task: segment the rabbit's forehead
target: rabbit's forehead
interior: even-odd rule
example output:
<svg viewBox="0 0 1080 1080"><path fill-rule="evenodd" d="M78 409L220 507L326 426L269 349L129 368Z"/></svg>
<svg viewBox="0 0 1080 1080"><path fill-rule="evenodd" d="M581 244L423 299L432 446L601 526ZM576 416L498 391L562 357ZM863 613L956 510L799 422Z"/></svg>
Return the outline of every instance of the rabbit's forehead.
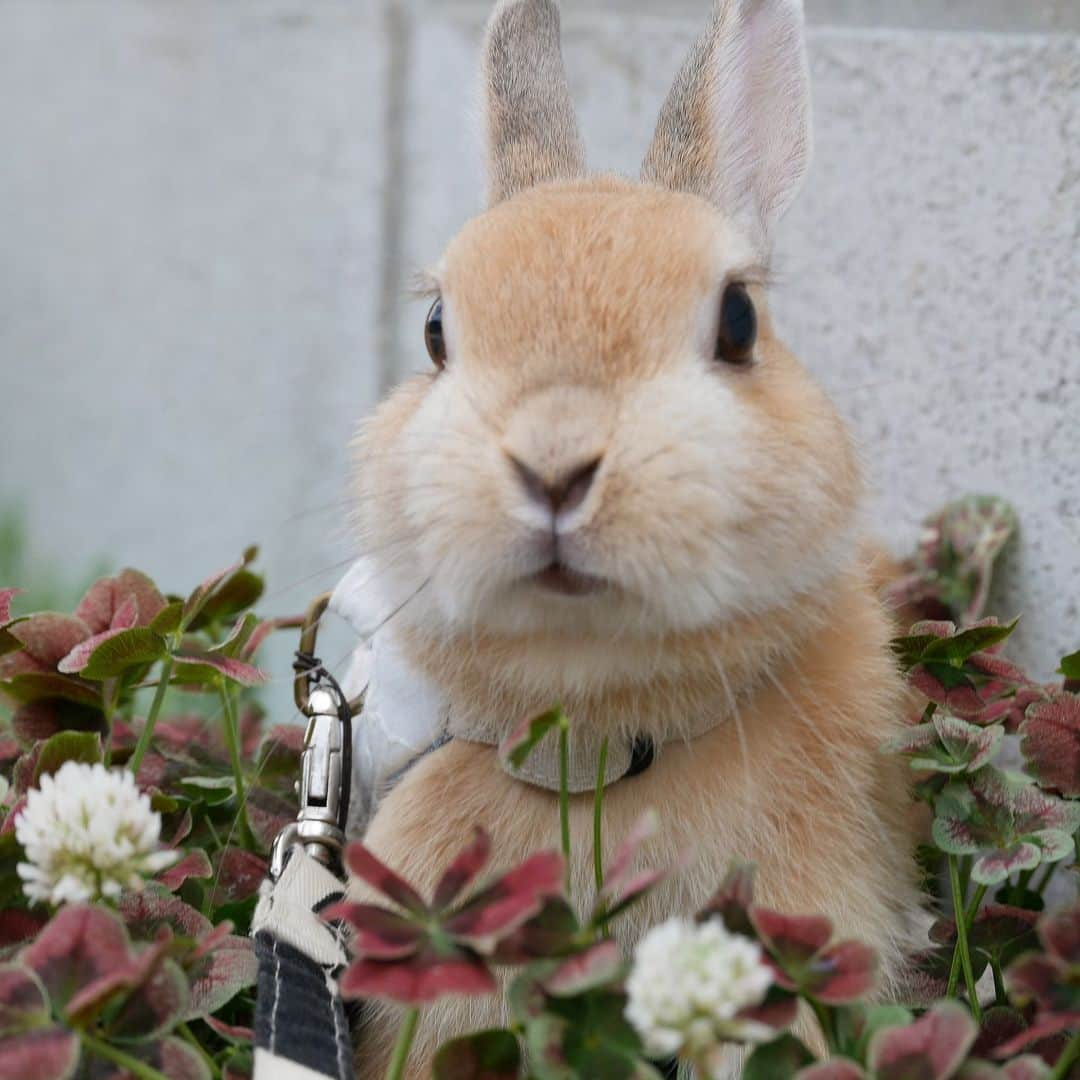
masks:
<svg viewBox="0 0 1080 1080"><path fill-rule="evenodd" d="M628 185L624 188L567 186L539 189L497 207L468 223L448 248L439 272L456 349L465 363L500 366L528 352L570 360L573 356L632 372L700 331L702 307L713 302L726 278L748 267L752 251L739 232L704 202L693 197Z"/></svg>

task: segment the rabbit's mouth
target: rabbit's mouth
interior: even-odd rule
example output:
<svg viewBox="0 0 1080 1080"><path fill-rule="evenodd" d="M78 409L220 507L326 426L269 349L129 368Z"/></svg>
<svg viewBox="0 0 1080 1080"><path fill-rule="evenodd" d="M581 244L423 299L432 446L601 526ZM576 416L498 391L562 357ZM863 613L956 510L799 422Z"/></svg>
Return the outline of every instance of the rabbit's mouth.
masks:
<svg viewBox="0 0 1080 1080"><path fill-rule="evenodd" d="M547 591L566 596L576 597L589 595L607 589L610 584L604 579L580 572L556 560L541 570L532 575L529 580Z"/></svg>

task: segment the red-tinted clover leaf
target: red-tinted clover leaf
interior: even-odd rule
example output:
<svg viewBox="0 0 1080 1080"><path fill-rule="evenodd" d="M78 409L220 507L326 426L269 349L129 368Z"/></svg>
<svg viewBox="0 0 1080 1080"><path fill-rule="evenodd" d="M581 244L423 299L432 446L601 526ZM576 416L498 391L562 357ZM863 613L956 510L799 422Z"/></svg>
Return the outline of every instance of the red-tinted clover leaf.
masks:
<svg viewBox="0 0 1080 1080"><path fill-rule="evenodd" d="M618 945L614 941L605 940L564 961L552 972L541 980L540 985L546 993L555 997L570 997L585 993L596 988L610 984L618 980L623 970L623 963Z"/></svg>
<svg viewBox="0 0 1080 1080"><path fill-rule="evenodd" d="M27 799L25 794L19 794L7 813L0 828L0 837L14 833L15 820L25 807ZM15 786L15 792L25 792L29 781L29 774L26 779L27 783L20 787L19 767L22 763L23 759L16 763Z"/></svg>
<svg viewBox="0 0 1080 1080"><path fill-rule="evenodd" d="M943 774L954 774L977 771L995 756L1001 745L1005 730L1001 725L985 726L971 723L945 712L937 712L930 723L914 725L885 745L887 750L908 755L912 769Z"/></svg>
<svg viewBox="0 0 1080 1080"><path fill-rule="evenodd" d="M245 564L245 560L241 560L211 575L196 587L184 602L181 619L181 626L186 628L192 624L203 609L213 592L217 589L234 574L242 570Z"/></svg>
<svg viewBox="0 0 1080 1080"><path fill-rule="evenodd" d="M1036 1008L1035 1019L1029 1029L998 1048L995 1056L1006 1057L1056 1032L1080 1028L1080 903L1074 903L1072 907L1041 917L1036 928L1044 953L1027 953L1010 966L1006 973L1006 985L1012 999L1020 1005L1034 1003Z"/></svg>
<svg viewBox="0 0 1080 1080"><path fill-rule="evenodd" d="M203 1058L193 1046L173 1036L155 1041L124 1045L123 1051L171 1080L210 1080L211 1074ZM83 1066L79 1074L79 1080L119 1080L128 1077L130 1073L118 1071L117 1066L103 1058L95 1056L88 1050L84 1055Z"/></svg>
<svg viewBox="0 0 1080 1080"><path fill-rule="evenodd" d="M889 587L892 603L909 605L928 613L943 613L967 624L979 617L985 607L992 579L995 561L1018 526L1016 514L1009 504L998 497L974 495L950 503L924 521L918 549L909 564L910 572Z"/></svg>
<svg viewBox="0 0 1080 1080"><path fill-rule="evenodd" d="M126 960L74 990L65 1010L68 1017L76 1022L85 1023L94 1016L112 999L120 993L138 990L140 994L144 992L146 984L153 978L161 965L171 942L171 934L164 929L152 945L131 949Z"/></svg>
<svg viewBox="0 0 1080 1080"><path fill-rule="evenodd" d="M12 587L0 588L0 626L7 625L12 619L11 611L12 601L14 597L21 594L23 590Z"/></svg>
<svg viewBox="0 0 1080 1080"><path fill-rule="evenodd" d="M414 955L426 939L425 931L404 916L373 905L345 901L330 907L324 913L324 918L331 920L346 920L353 929L350 944L353 952L359 957L377 960L396 960Z"/></svg>
<svg viewBox="0 0 1080 1080"><path fill-rule="evenodd" d="M124 569L114 576L101 579L92 584L75 610L75 616L85 622L92 633L96 634L108 629L126 626L148 626L165 605L166 601L150 578L138 571L131 569ZM133 616L119 616L120 611L127 605L133 609Z"/></svg>
<svg viewBox="0 0 1080 1080"><path fill-rule="evenodd" d="M866 1080L866 1073L857 1063L844 1059L834 1059L829 1061L818 1063L802 1069L795 1075L795 1080Z"/></svg>
<svg viewBox="0 0 1080 1080"><path fill-rule="evenodd" d="M16 909L0 910L0 950L7 950L10 946L22 945L37 935L47 921L46 915L38 912L33 912Z"/></svg>
<svg viewBox="0 0 1080 1080"><path fill-rule="evenodd" d="M170 892L174 892L178 889L189 879L206 879L211 877L213 873L213 868L204 850L197 848L190 850L177 862L157 875L156 880Z"/></svg>
<svg viewBox="0 0 1080 1080"><path fill-rule="evenodd" d="M843 941L829 945L833 929L830 921L822 917L793 917L755 906L750 913L751 921L773 964L778 985L786 989L804 992L827 1004L836 1005L854 1001L867 993L874 985L877 963L873 949L854 941Z"/></svg>
<svg viewBox="0 0 1080 1080"><path fill-rule="evenodd" d="M23 647L22 651L0 660L0 678L25 673L38 672L42 673L55 672L58 662L78 644L90 636L90 630L83 621L72 616L49 612L33 614L11 626L9 632L19 640Z"/></svg>
<svg viewBox="0 0 1080 1080"><path fill-rule="evenodd" d="M155 964L143 980L136 984L135 991L127 995L120 1010L109 1019L109 1033L117 1038L143 1041L161 1037L183 1019L188 1009L189 991L186 977L176 962L166 958Z"/></svg>
<svg viewBox="0 0 1080 1080"><path fill-rule="evenodd" d="M933 834L936 845L945 853L977 855L972 871L972 880L990 886L1003 881L1014 871L1034 868L1042 862L1056 862L1073 852L1072 834L1080 827L1080 803L1066 802L1044 793L1023 777L1004 773L992 766L986 766L968 778L966 785L952 784L937 799Z"/></svg>
<svg viewBox="0 0 1080 1080"><path fill-rule="evenodd" d="M254 629L241 650L241 659L249 660L256 654L263 643L276 628L276 624L271 620L262 620Z"/></svg>
<svg viewBox="0 0 1080 1080"><path fill-rule="evenodd" d="M1050 698L1057 692L1057 688L1049 688L1033 684L1029 684L1005 692L989 701L977 718L980 724L1002 723L1007 733L1016 734L1025 718L1028 708L1032 705Z"/></svg>
<svg viewBox="0 0 1080 1080"><path fill-rule="evenodd" d="M428 907L418 893L399 875L384 864L360 842L354 842L349 844L346 850L346 863L349 871L385 897L416 915L427 915Z"/></svg>
<svg viewBox="0 0 1080 1080"><path fill-rule="evenodd" d="M116 915L103 909L84 905L71 905L61 909L19 957L20 963L37 974L55 1007L66 1008L71 999L100 983L119 986L128 985L142 972L125 927Z"/></svg>
<svg viewBox="0 0 1080 1080"><path fill-rule="evenodd" d="M490 853L490 839L482 829L475 829L473 842L459 853L442 876L436 886L433 899L433 908L437 911L442 911L454 901L475 879L487 863Z"/></svg>
<svg viewBox="0 0 1080 1080"><path fill-rule="evenodd" d="M540 911L507 936L501 939L491 954L492 963L518 965L537 959L563 956L573 952L581 928L575 910L561 897L552 897L545 900Z"/></svg>
<svg viewBox="0 0 1080 1080"><path fill-rule="evenodd" d="M750 913L752 923L761 939L776 961L784 968L788 966L803 966L827 945L832 935L832 924L827 918L816 916L799 917L786 915L761 907L753 907Z"/></svg>
<svg viewBox="0 0 1080 1080"><path fill-rule="evenodd" d="M764 1001L757 1005L744 1007L737 1012L733 1018L739 1029L749 1032L759 1032L763 1029L770 1029L774 1035L790 1027L796 1019L799 1001L798 997L778 985L774 985L768 990Z"/></svg>
<svg viewBox="0 0 1080 1080"><path fill-rule="evenodd" d="M341 981L343 995L385 997L412 1004L428 1002L444 994L472 994L492 992L496 984L480 954L490 954L540 912L546 900L560 893L564 870L561 857L553 853L539 854L503 875L454 908L427 906L417 892L358 842L346 849L347 866L370 886L399 906L394 912L368 904L339 903L323 914L328 919L343 919L355 927L357 960L347 969ZM453 865L444 896L460 890L464 878L472 878L486 857L487 839L481 832Z"/></svg>
<svg viewBox="0 0 1080 1080"><path fill-rule="evenodd" d="M976 1024L965 1007L956 1002L946 1001L936 1005L920 1018L907 1026L887 1028L876 1033L870 1041L868 1052L868 1063L877 1080L905 1080L913 1076L924 1077L928 1080L949 1080L958 1070L975 1040L977 1033Z"/></svg>
<svg viewBox="0 0 1080 1080"><path fill-rule="evenodd" d="M664 868L635 870L635 864L642 846L655 835L659 828L659 818L654 810L647 810L637 821L619 846L611 865L605 874L603 887L598 896L593 922L601 925L619 914L669 875L670 871Z"/></svg>
<svg viewBox="0 0 1080 1080"><path fill-rule="evenodd" d="M167 652L165 639L154 630L144 627L106 631L77 645L59 664L59 671L70 674L77 673L88 679L101 680L118 676L132 669L145 667L163 658Z"/></svg>
<svg viewBox="0 0 1080 1080"><path fill-rule="evenodd" d="M1013 1060L1002 1067L1002 1071L1004 1080L1043 1080L1048 1077L1050 1071L1045 1062L1039 1057L1029 1053Z"/></svg>
<svg viewBox="0 0 1080 1080"><path fill-rule="evenodd" d="M99 708L60 699L40 699L20 706L11 717L12 730L17 740L12 747L31 747L36 742L46 740L61 731L92 731L101 733L105 731L104 715Z"/></svg>
<svg viewBox="0 0 1080 1080"><path fill-rule="evenodd" d="M206 600L199 614L189 624L192 629L198 629L215 622L219 623L233 618L252 606L258 601L264 590L263 578L245 567L238 570L217 586Z"/></svg>
<svg viewBox="0 0 1080 1080"><path fill-rule="evenodd" d="M997 1048L1026 1030L1029 1025L1019 1010L1010 1006L994 1005L984 1010L978 1036L971 1050L972 1058L984 1059L992 1057Z"/></svg>
<svg viewBox="0 0 1080 1080"><path fill-rule="evenodd" d="M228 1024L214 1016L205 1016L204 1020L217 1034L228 1040L244 1043L251 1043L253 1039L253 1030L249 1027L242 1025Z"/></svg>
<svg viewBox="0 0 1080 1080"><path fill-rule="evenodd" d="M16 1078L32 1078L36 1080L66 1080L74 1075L80 1059L80 1044L78 1036L62 1027L55 1025L50 1027L31 1030L0 1039L0 1076Z"/></svg>
<svg viewBox="0 0 1080 1080"><path fill-rule="evenodd" d="M472 996L493 993L496 988L495 980L479 957L461 951L442 957L429 948L412 956L408 963L390 963L360 959L351 964L341 976L340 985L343 996L347 998L384 998L412 1004L426 1004L446 995Z"/></svg>
<svg viewBox="0 0 1080 1080"><path fill-rule="evenodd" d="M280 829L296 818L296 806L295 797L290 799L283 795L260 786L248 787L245 811L249 825L260 849L269 851Z"/></svg>
<svg viewBox="0 0 1080 1080"><path fill-rule="evenodd" d="M503 875L469 900L444 922L446 929L455 937L481 952L491 952L500 938L516 929L538 912L546 898L559 895L563 886L564 864L561 856L553 852L536 854L519 866Z"/></svg>
<svg viewBox="0 0 1080 1080"><path fill-rule="evenodd" d="M747 1059L741 1074L742 1080L787 1080L801 1074L800 1070L813 1062L813 1056L801 1041L789 1033L784 1033L773 1041L757 1046Z"/></svg>
<svg viewBox="0 0 1080 1080"><path fill-rule="evenodd" d="M265 683L268 678L267 673L256 667L243 661L211 653L176 652L174 658L177 668L177 681L183 685L186 676L197 682L209 670L244 687L253 687Z"/></svg>
<svg viewBox="0 0 1080 1080"><path fill-rule="evenodd" d="M1052 789L1069 798L1080 797L1080 695L1062 693L1046 701L1036 703L1030 707L1020 728L1021 750L1028 767L1028 771L1043 788Z"/></svg>
<svg viewBox="0 0 1080 1080"><path fill-rule="evenodd" d="M124 892L118 902L118 908L125 923L138 939L147 939L155 937L163 926L179 936L198 939L211 932L214 926L205 916L176 896L145 890L138 892Z"/></svg>
<svg viewBox="0 0 1080 1080"><path fill-rule="evenodd" d="M1021 952L1036 945L1035 927L1038 916L1035 911L999 904L988 904L979 909L968 932L968 942L976 957L983 956L987 959L992 959L1000 966L1007 964ZM953 948L956 938L956 925L952 918L941 918L931 927L930 937L934 942Z"/></svg>
<svg viewBox="0 0 1080 1080"><path fill-rule="evenodd" d="M208 650L210 654L233 658L242 656L244 648L258 624L258 620L253 613L247 612L239 619L235 623L225 638L220 643L213 646Z"/></svg>
<svg viewBox="0 0 1080 1080"><path fill-rule="evenodd" d="M560 707L556 707L538 716L525 720L504 739L499 748L500 758L515 768L521 768L537 745L552 731L558 728L564 721L564 714Z"/></svg>
<svg viewBox="0 0 1080 1080"><path fill-rule="evenodd" d="M51 1022L49 1005L44 988L34 973L19 964L0 964L0 1042L18 1032L46 1026Z"/></svg>
<svg viewBox="0 0 1080 1080"><path fill-rule="evenodd" d="M31 779L32 786L37 786L42 777L56 773L66 762L71 761L93 764L103 761L103 750L100 737L97 733L85 732L63 731L53 736L38 747L35 755Z"/></svg>
<svg viewBox="0 0 1080 1080"><path fill-rule="evenodd" d="M268 862L262 857L233 845L228 845L215 856L216 872L211 902L214 907L242 901L255 895L268 873Z"/></svg>
<svg viewBox="0 0 1080 1080"><path fill-rule="evenodd" d="M486 1031L449 1041L440 1048L434 1059L432 1073L433 1080L517 1080L521 1063L521 1054L516 1036L507 1029Z"/></svg>
<svg viewBox="0 0 1080 1080"><path fill-rule="evenodd" d="M719 889L695 917L697 922L703 922L710 918L719 917L730 932L753 938L755 932L750 917L753 895L755 868L752 863L734 862Z"/></svg>
<svg viewBox="0 0 1080 1080"><path fill-rule="evenodd" d="M642 846L659 831L659 815L651 809L644 812L621 843L610 866L605 874L604 894L611 902L615 901L623 887L632 874L635 862Z"/></svg>
<svg viewBox="0 0 1080 1080"><path fill-rule="evenodd" d="M257 962L251 940L234 935L219 935L219 927L202 941L187 961L187 975L189 982L189 999L185 1020L200 1018L206 1019L247 987L254 985L257 977ZM209 939L215 938L211 949Z"/></svg>
<svg viewBox="0 0 1080 1080"><path fill-rule="evenodd" d="M807 977L801 987L826 1005L838 1005L857 1000L868 993L874 987L877 968L877 956L870 947L855 941L844 941L825 949L811 960Z"/></svg>

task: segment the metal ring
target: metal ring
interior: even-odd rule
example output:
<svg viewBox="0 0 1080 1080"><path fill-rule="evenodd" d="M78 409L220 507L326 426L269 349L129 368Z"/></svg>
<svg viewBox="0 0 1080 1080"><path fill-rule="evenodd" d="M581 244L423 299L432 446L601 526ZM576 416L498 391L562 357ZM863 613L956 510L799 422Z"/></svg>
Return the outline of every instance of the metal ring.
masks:
<svg viewBox="0 0 1080 1080"><path fill-rule="evenodd" d="M326 592L315 598L306 611L301 629L298 652L314 656L320 622L328 608L332 593ZM303 716L311 717L309 698L311 690L312 673L308 671L297 671L294 680L294 700L297 708ZM349 701L350 712L355 716L361 711L364 695L362 693Z"/></svg>

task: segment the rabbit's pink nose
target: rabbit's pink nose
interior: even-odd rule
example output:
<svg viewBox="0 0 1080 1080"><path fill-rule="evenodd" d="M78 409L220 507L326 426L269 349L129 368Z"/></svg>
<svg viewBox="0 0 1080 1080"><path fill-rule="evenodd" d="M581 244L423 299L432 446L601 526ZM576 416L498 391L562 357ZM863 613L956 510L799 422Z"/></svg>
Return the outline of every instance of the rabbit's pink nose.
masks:
<svg viewBox="0 0 1080 1080"><path fill-rule="evenodd" d="M598 457L565 470L552 477L545 477L512 455L508 456L526 491L534 500L555 513L571 511L581 505L588 493L602 460Z"/></svg>

